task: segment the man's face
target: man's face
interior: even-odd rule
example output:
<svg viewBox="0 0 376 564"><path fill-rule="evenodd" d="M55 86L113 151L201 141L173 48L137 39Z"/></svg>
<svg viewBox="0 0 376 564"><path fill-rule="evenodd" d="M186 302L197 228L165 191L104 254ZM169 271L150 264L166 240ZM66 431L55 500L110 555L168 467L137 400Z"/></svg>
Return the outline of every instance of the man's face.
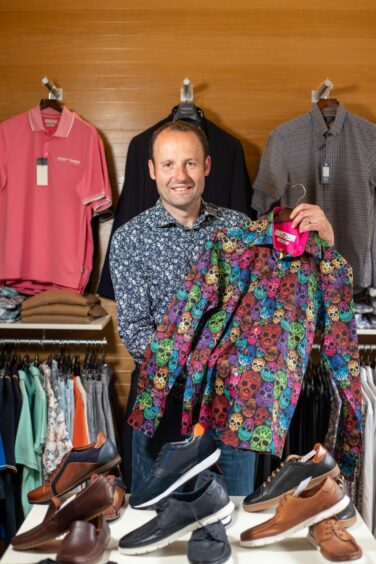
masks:
<svg viewBox="0 0 376 564"><path fill-rule="evenodd" d="M150 175L156 182L159 195L165 208L173 215L174 209L190 212L198 209L205 183L205 177L210 173L210 156L205 158L203 148L197 136L191 131L186 132L166 130L159 134L154 144L153 153L153 159L148 162Z"/></svg>

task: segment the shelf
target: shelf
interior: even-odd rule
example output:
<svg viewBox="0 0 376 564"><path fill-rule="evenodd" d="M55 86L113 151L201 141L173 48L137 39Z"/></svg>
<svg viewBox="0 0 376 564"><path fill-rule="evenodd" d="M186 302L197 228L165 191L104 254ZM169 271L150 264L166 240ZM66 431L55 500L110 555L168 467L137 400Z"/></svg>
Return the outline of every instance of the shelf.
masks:
<svg viewBox="0 0 376 564"><path fill-rule="evenodd" d="M376 336L376 329L357 329L357 334L360 335L372 335Z"/></svg>
<svg viewBox="0 0 376 564"><path fill-rule="evenodd" d="M106 325L108 324L111 319L111 315L107 315L98 318L89 324L66 324L52 323L48 324L40 323L23 323L19 322L13 323L0 323L0 330L24 330L29 329L46 331L44 330L83 330L87 331L94 330L103 330Z"/></svg>

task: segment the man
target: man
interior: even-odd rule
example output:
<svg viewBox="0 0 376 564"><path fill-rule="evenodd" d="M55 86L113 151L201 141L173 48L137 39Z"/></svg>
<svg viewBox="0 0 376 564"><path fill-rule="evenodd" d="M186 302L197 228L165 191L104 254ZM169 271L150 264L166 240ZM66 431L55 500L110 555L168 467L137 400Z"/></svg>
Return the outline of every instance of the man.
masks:
<svg viewBox="0 0 376 564"><path fill-rule="evenodd" d="M110 268L116 299L119 334L135 361L136 367L132 375L131 389L126 414L127 419L137 395L137 380L145 349L170 302L197 258L204 244L213 237L215 231L244 223L250 220L244 214L202 202L201 196L211 164L206 137L201 130L187 123L178 121L164 125L152 135L151 157L148 163L150 176L155 179L160 199L154 207L142 213L118 229L112 239L110 258ZM136 490L147 476L159 449L164 443L182 439L180 432L184 380L176 383L169 397L163 419L153 438L149 439L138 431L133 433L132 448L132 491ZM252 492L255 457L253 452L229 447L219 442L222 453L220 461L231 495L245 495ZM298 225L301 232L317 229L320 236L330 244L334 243L333 230L319 206L301 204L292 213L294 227ZM129 457L129 447L123 450L123 457ZM125 475L129 483L129 469Z"/></svg>

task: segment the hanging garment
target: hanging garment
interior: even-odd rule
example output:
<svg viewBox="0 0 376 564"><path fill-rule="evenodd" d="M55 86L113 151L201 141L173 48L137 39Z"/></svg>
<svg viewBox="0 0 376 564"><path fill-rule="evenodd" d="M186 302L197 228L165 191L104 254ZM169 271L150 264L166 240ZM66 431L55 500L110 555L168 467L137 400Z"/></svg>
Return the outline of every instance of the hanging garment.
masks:
<svg viewBox="0 0 376 564"><path fill-rule="evenodd" d="M351 267L332 247L328 247L313 233L309 235L304 254L297 258L275 251L272 245L273 212L269 216L240 227L217 233L215 240L207 243L205 249L174 298L147 348L138 383L139 393L134 409L129 419L130 424L149 436L153 435L163 414L166 398L179 376L186 378L183 402L182 432L188 435L194 422L192 413L199 412L198 420L206 428L212 428L219 440L231 446L281 455L287 431L300 393L301 385L316 331L321 331L321 355L338 388L343 403L335 454L345 476L353 476L361 445L361 405L357 337L352 300Z"/></svg>
<svg viewBox="0 0 376 564"><path fill-rule="evenodd" d="M87 422L86 405L86 394L79 377L77 376L73 376L74 384L75 412L73 431L73 446L76 448L90 444Z"/></svg>
<svg viewBox="0 0 376 564"><path fill-rule="evenodd" d="M207 135L212 163L210 174L205 180L205 186L203 197L207 202L242 212L252 218L251 199L251 186L240 141L204 117L202 123L202 128ZM150 178L148 167L149 147L153 132L165 123L172 121L172 114L165 119L133 138L130 143L128 150L125 171L125 178L113 224L106 256L98 289L98 293L114 300L114 294L109 269L109 251L112 237L116 229L137 215L155 205L158 197L155 181Z"/></svg>
<svg viewBox="0 0 376 564"><path fill-rule="evenodd" d="M24 293L33 294L53 288L66 288L82 293L88 281L92 269L93 241L91 226L92 217L111 206L111 195L103 144L95 128L65 107L61 114L50 109L42 110L37 106L29 111L0 123L0 281Z"/></svg>
<svg viewBox="0 0 376 564"><path fill-rule="evenodd" d="M261 213L265 213L280 200L284 206L294 207L297 200L296 191L287 186L302 182L306 189L305 202L319 205L323 210L332 224L335 236L336 247L351 265L354 273L354 285L363 287L376 286L375 234L376 230L375 197L376 175L376 154L374 150L376 139L376 126L369 122L347 111L342 105L338 106L335 120L329 129L318 106L314 105L311 111L280 126L273 131L268 140L253 187L252 207ZM329 171L329 176L324 177L322 173L325 163Z"/></svg>

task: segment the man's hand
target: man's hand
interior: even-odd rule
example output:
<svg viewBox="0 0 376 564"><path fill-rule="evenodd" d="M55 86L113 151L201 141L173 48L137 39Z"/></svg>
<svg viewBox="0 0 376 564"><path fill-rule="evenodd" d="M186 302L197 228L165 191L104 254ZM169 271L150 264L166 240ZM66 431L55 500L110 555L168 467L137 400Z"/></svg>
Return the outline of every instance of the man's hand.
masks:
<svg viewBox="0 0 376 564"><path fill-rule="evenodd" d="M316 205L302 203L295 208L291 213L290 219L292 220L292 226L295 228L299 227L299 232L301 233L309 231L317 231L321 239L322 239L330 245L334 245L334 234L332 226L322 209Z"/></svg>

